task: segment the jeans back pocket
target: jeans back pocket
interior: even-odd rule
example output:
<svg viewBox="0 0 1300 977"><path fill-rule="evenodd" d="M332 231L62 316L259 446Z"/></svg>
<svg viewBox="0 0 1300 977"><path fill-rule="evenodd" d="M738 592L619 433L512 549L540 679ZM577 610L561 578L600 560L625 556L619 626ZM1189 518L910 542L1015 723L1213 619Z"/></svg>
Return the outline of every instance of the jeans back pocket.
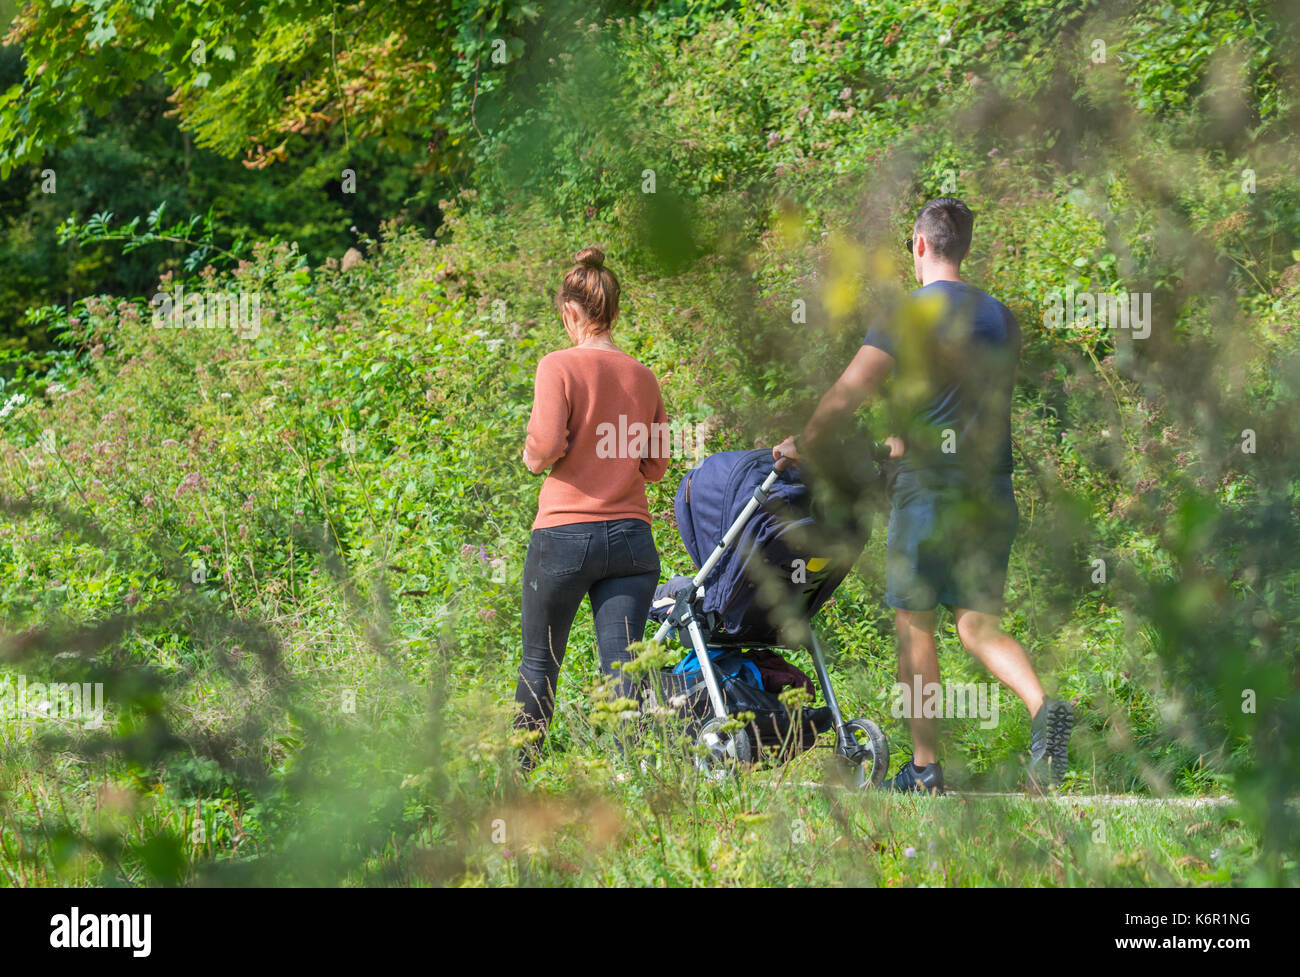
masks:
<svg viewBox="0 0 1300 977"><path fill-rule="evenodd" d="M621 533L631 568L641 572L659 572L661 564L655 545L652 532L648 527L638 530L626 530Z"/></svg>
<svg viewBox="0 0 1300 977"><path fill-rule="evenodd" d="M537 529L535 533L535 542L538 548L539 563L544 572L554 576L563 576L575 573L581 570L586 560L592 533L561 532L545 529Z"/></svg>

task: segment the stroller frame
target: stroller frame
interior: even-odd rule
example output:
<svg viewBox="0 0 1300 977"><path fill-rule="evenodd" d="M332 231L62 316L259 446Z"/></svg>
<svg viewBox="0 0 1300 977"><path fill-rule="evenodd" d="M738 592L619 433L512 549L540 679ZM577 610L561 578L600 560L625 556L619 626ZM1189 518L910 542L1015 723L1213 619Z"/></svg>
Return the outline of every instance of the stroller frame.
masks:
<svg viewBox="0 0 1300 977"><path fill-rule="evenodd" d="M715 729L729 718L701 624L704 582L728 550L734 546L752 517L768 501L770 488L792 460L783 456L758 487L691 581L690 587L682 587L673 607L651 641L662 645L670 632L685 630L696 654L715 718L706 725L702 738L715 754L726 754L728 745ZM875 723L865 719L844 720L830 680L816 631L808 619L806 650L810 652L817 681L832 718L837 753L850 763L860 767L870 759L872 765L862 780L877 784L884 778L889 762L888 746L884 736ZM729 754L732 759L744 762L749 759L747 746ZM855 730L867 736L868 744L859 743Z"/></svg>

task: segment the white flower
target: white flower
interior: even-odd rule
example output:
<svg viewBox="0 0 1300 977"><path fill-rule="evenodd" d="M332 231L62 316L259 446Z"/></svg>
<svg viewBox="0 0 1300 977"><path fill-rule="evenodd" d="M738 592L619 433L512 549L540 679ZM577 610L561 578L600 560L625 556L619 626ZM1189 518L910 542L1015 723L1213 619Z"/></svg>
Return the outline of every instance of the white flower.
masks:
<svg viewBox="0 0 1300 977"><path fill-rule="evenodd" d="M6 418L16 408L21 406L26 403L27 399L25 395L18 393L8 398L4 405L0 410L0 419Z"/></svg>

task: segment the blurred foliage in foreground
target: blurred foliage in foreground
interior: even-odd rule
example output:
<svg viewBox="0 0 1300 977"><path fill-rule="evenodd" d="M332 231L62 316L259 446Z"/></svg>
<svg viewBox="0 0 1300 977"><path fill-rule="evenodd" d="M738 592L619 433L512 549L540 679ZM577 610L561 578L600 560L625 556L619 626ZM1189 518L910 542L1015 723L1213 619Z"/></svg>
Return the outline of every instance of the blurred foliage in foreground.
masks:
<svg viewBox="0 0 1300 977"><path fill-rule="evenodd" d="M11 884L313 883L318 884L1295 884L1300 733L1297 475L1291 430L1300 382L1300 196L1294 147L1297 13L1291 5L978 3L667 5L652 13L547 27L536 11L518 21L569 39L557 48L506 45L529 86L498 88L499 105L433 240L394 223L356 265L310 264L293 243L255 243L244 265L189 275L187 289L255 289L263 298L260 334L154 329L142 298L97 294L41 312L66 348L57 371L14 376L4 392L0 589L6 673L33 682L104 682L105 728L35 718L2 726L0 865ZM537 488L517 461L536 359L563 341L549 296L573 249L599 242L625 281L618 340L657 372L674 421L707 426L710 451L770 442L794 429L857 346L868 321L910 282L901 246L917 205L949 188L978 215L968 277L1011 305L1026 335L1015 417L1021 529L1008 590L1007 627L1028 645L1051 691L1079 702L1068 793L1233 794L1227 807L1116 806L1097 802L894 801L804 786L824 779L817 758L715 787L651 736L645 769L612 753L587 621L575 626L548 760L526 786L513 774L506 718L518 650L519 575ZM876 717L905 756L907 726L889 717L894 651L883 595L883 532L822 616L847 714ZM1014 782L1029 725L1005 696L1002 722L946 721L941 758L954 783L997 788ZM1151 293L1151 334L1043 327L1049 297L1065 291ZM688 569L671 517L680 459L651 495L665 572ZM948 682L985 679L946 633L941 661Z"/></svg>

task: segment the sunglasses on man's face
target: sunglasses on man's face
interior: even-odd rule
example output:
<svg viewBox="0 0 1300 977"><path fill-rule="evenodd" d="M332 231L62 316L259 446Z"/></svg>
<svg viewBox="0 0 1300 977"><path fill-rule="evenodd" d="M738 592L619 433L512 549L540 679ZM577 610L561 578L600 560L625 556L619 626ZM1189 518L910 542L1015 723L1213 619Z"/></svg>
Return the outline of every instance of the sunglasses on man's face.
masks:
<svg viewBox="0 0 1300 977"><path fill-rule="evenodd" d="M909 236L906 241L906 246L908 254L910 255L914 254L914 238Z"/></svg>

